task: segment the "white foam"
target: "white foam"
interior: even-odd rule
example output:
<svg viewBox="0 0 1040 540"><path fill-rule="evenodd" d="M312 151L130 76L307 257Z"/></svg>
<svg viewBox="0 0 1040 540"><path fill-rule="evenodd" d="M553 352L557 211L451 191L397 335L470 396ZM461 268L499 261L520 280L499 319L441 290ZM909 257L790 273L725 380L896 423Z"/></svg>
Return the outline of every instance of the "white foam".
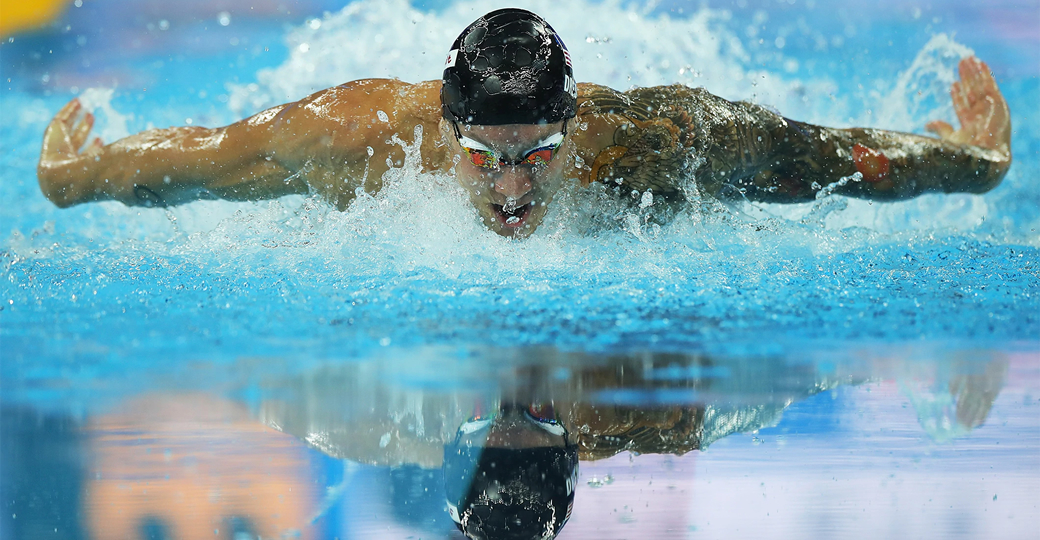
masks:
<svg viewBox="0 0 1040 540"><path fill-rule="evenodd" d="M300 264L321 264L332 276L432 270L454 277L469 273L486 278L522 279L537 270L608 274L626 273L681 281L678 264L701 268L701 279L726 281L717 265L740 257L763 264L790 257L792 253L836 253L858 249L883 237L945 228L971 230L988 216L985 200L975 196L931 196L892 205L832 197L804 205L740 205L731 210L709 201L697 201L664 227L649 219L653 204L637 209L617 200L600 186L565 188L553 204L541 229L529 240L515 241L499 237L482 226L463 192L449 174L421 174L415 147L401 143L407 150L406 166L388 173L383 191L375 195L363 194L343 213L316 199L300 197L253 203L202 201L163 212L124 208L114 203L98 206L91 235L117 243L127 238L148 241L155 249L231 262L245 254L258 258L277 249L271 264L291 269ZM836 83L824 77L801 81L785 71L782 55L775 67L755 65L724 11L702 8L686 16L651 15L615 1L593 4L583 0L561 4L547 0L509 2L544 14L570 47L578 78L621 88L683 82L733 99L744 98L775 106L790 117L843 118L847 107L843 99L814 99L833 94ZM458 2L439 12L421 12L404 0L361 0L316 23L310 21L288 32L290 56L281 66L258 72L256 83L231 87L229 105L240 117L358 77L395 77L414 82L439 78L445 52L465 24L504 2ZM928 104L942 102L957 57L971 52L943 35L932 40L886 92L875 95L872 110L898 128L913 126L950 111ZM97 92L83 98L106 111L119 127L119 113L110 108L111 93Z"/></svg>
<svg viewBox="0 0 1040 540"><path fill-rule="evenodd" d="M259 71L255 85L230 85L230 106L242 116L283 102L297 99L318 90L359 78L397 78L411 82L440 79L444 56L457 35L472 21L484 13L502 7L522 7L542 14L564 39L574 60L576 79L621 88L678 83L709 87L717 94L734 99L753 98L780 108L789 114L805 110L806 85L815 87L808 91L826 92L834 90L831 81L796 81L751 64L751 57L736 34L728 26L729 12L704 7L685 17L672 17L666 14L651 15L615 0L600 3L578 0L562 4L548 0L530 0L515 2L457 2L440 12L419 11L404 0L364 0L350 4L338 13L326 15L319 25L305 24L290 31L286 39L291 57L278 68Z"/></svg>
<svg viewBox="0 0 1040 540"><path fill-rule="evenodd" d="M111 104L115 88L88 88L81 93L78 98L85 109L92 111L96 114L101 113L94 135L101 137L106 144L129 135L128 121L132 120L132 115L125 115L117 111Z"/></svg>

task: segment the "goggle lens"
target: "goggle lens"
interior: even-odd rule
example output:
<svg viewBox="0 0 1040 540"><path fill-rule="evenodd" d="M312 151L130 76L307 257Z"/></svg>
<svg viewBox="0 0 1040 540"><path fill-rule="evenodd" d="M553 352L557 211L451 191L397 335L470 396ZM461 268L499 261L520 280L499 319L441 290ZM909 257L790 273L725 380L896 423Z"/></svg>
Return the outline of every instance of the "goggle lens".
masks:
<svg viewBox="0 0 1040 540"><path fill-rule="evenodd" d="M560 133L554 135L543 141L549 143L525 152L522 158L514 162L508 161L497 156L495 152L488 149L478 142L462 136L456 124L456 135L460 145L472 164L481 168L494 170L507 165L528 165L535 166L548 164L553 158L562 145L566 132L566 128Z"/></svg>
<svg viewBox="0 0 1040 540"><path fill-rule="evenodd" d="M488 151L474 149L464 146L461 148L463 148L472 163L478 167L489 169L494 169L498 167L498 161L492 152Z"/></svg>
<svg viewBox="0 0 1040 540"><path fill-rule="evenodd" d="M533 165L543 165L548 163L554 156L556 151L559 147L559 145L544 147L533 150L526 155L523 161L524 164Z"/></svg>

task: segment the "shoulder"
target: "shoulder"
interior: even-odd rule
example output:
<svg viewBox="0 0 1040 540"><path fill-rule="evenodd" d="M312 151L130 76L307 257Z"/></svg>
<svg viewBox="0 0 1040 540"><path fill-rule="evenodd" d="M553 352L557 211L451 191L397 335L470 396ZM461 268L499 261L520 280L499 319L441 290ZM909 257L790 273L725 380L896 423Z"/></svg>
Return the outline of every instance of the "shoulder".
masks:
<svg viewBox="0 0 1040 540"><path fill-rule="evenodd" d="M676 191L678 185L673 179L678 177L689 162L691 152L701 137L697 136L698 96L705 91L680 85L637 88L624 92L597 85L579 85L578 120L583 129L582 143L586 151L582 158L583 162L589 164L581 177L582 183L601 182L616 183L630 189L642 192L651 189L656 193L667 193Z"/></svg>
<svg viewBox="0 0 1040 540"><path fill-rule="evenodd" d="M578 114L603 113L609 114L618 110L622 110L628 106L629 102L624 93L605 86L591 83L578 83Z"/></svg>
<svg viewBox="0 0 1040 540"><path fill-rule="evenodd" d="M373 121L380 120L394 122L398 119L411 119L439 114L439 99L440 81L430 81L414 84L395 79L360 79L314 93L290 105L294 112L321 120L340 121L348 120L354 122L363 118L372 117Z"/></svg>
<svg viewBox="0 0 1040 540"><path fill-rule="evenodd" d="M645 120L678 109L689 110L705 99L713 96L702 88L694 88L679 84L660 86L633 88L623 92L601 85L585 83L579 84L578 115L619 114L636 120Z"/></svg>

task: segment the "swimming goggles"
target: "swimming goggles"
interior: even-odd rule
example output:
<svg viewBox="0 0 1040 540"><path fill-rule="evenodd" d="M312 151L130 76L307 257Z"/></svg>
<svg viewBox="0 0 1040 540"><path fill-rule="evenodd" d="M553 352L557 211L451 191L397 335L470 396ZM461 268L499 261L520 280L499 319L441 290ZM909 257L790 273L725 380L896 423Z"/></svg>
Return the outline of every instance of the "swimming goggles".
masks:
<svg viewBox="0 0 1040 540"><path fill-rule="evenodd" d="M524 418L548 433L557 436L566 436L566 431L563 425L557 420L551 403L538 403L525 407L505 407L506 411L513 410L520 410ZM488 429L502 411L497 408L488 415L478 412L466 422L461 425L456 433L458 437L469 435Z"/></svg>
<svg viewBox="0 0 1040 540"><path fill-rule="evenodd" d="M518 160L506 160L497 152L478 141L463 136L457 122L453 122L454 131L460 145L472 164L478 167L492 170L496 170L503 166L532 165L530 166L544 165L553 159L561 146L567 133L565 121L562 131L554 134L538 142L534 148L523 153Z"/></svg>

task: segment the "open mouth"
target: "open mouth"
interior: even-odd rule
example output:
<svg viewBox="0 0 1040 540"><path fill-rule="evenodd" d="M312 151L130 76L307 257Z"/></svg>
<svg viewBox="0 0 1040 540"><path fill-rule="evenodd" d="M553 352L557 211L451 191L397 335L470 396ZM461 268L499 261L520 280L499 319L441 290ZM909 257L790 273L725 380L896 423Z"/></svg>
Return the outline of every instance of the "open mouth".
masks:
<svg viewBox="0 0 1040 540"><path fill-rule="evenodd" d="M507 210L505 206L494 204L491 205L498 219L504 226L512 228L520 228L526 221L533 206L533 202L519 206L514 206L511 210Z"/></svg>

